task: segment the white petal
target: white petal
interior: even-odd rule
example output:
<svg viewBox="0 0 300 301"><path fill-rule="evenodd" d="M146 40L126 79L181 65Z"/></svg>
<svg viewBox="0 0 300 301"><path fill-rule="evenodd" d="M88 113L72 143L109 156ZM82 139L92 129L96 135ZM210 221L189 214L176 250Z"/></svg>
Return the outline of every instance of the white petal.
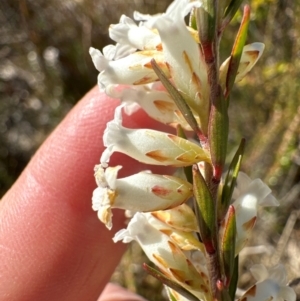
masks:
<svg viewBox="0 0 300 301"><path fill-rule="evenodd" d="M120 24L111 25L109 30L111 38L118 43L128 45L133 48L141 50L153 50L157 49L157 46L161 44L159 35L148 28L144 26L137 26L133 20L123 15L120 20Z"/></svg>
<svg viewBox="0 0 300 301"><path fill-rule="evenodd" d="M123 167L121 166L110 167L105 170L104 169L102 166L103 165L96 165L95 168L95 176L97 185L104 188L106 187L110 187L111 189L115 189L116 187L116 181L119 170Z"/></svg>
<svg viewBox="0 0 300 301"><path fill-rule="evenodd" d="M259 283L254 286L243 295L240 300L255 301L276 301L277 299L278 294L279 290L280 289L278 285L272 281L267 279L262 282ZM280 301L282 300L277 300Z"/></svg>
<svg viewBox="0 0 300 301"><path fill-rule="evenodd" d="M179 22L174 22L169 18L164 16L157 19L154 25L158 30L162 41L164 55L170 71L170 74L177 88L179 89L190 106L199 114L201 122L201 128L206 131L208 121L209 99L209 91L207 74L206 70L206 66L200 51L199 46L190 34L183 21Z"/></svg>
<svg viewBox="0 0 300 301"><path fill-rule="evenodd" d="M125 104L124 108L127 115L136 111L140 106L153 119L176 128L179 123L183 129L190 131L192 130L191 128L182 115L174 101L166 91L156 89L157 84L149 84L145 85L126 87L121 90L119 86L109 90L110 96L112 95L121 99L121 102ZM194 117L200 122L198 116ZM138 104L139 106L134 105L134 103Z"/></svg>
<svg viewBox="0 0 300 301"><path fill-rule="evenodd" d="M268 278L269 274L269 273L265 266L261 264L254 264L250 269L251 273L258 283Z"/></svg>
<svg viewBox="0 0 300 301"><path fill-rule="evenodd" d="M248 187L250 184L252 180L251 179L248 175L242 172L239 172L237 180L237 188L240 194L241 194L248 189Z"/></svg>
<svg viewBox="0 0 300 301"><path fill-rule="evenodd" d="M278 206L280 205L277 199L271 194L267 195L259 204L261 206Z"/></svg>
<svg viewBox="0 0 300 301"><path fill-rule="evenodd" d="M99 71L101 71L106 68L107 68L108 64L108 60L104 57L100 51L92 47L90 47L89 52L91 56L91 57L96 69Z"/></svg>
<svg viewBox="0 0 300 301"><path fill-rule="evenodd" d="M115 193L111 190L108 188L106 188L99 187L94 190L92 200L92 206L93 210L98 211L98 217L100 221L104 223L107 228L110 229L112 228L112 220L111 203L113 203L115 197Z"/></svg>
<svg viewBox="0 0 300 301"><path fill-rule="evenodd" d="M188 14L190 13L193 7L198 7L201 5L199 1L181 0L174 0L169 6L166 11L166 13L162 14L159 13L154 15L144 14L140 13L136 11L134 13L134 19L138 21L148 21L143 23L143 25L150 27L152 27L154 22L160 17L162 16L166 16L173 20L175 22L183 22L183 18Z"/></svg>
<svg viewBox="0 0 300 301"><path fill-rule="evenodd" d="M191 11L193 8L200 7L200 5L201 5L199 1L181 0L176 0L172 2L167 9L165 15L167 16L175 22L183 22L184 17L188 15Z"/></svg>
<svg viewBox="0 0 300 301"><path fill-rule="evenodd" d="M103 199L104 191L104 190L99 187L98 187L93 191L92 204L92 208L94 211L98 211L100 208L102 203L101 200Z"/></svg>
<svg viewBox="0 0 300 301"><path fill-rule="evenodd" d="M281 264L279 264L269 269L269 278L270 278L279 284L285 286L287 282L287 276L286 271L283 265Z"/></svg>
<svg viewBox="0 0 300 301"><path fill-rule="evenodd" d="M108 45L103 48L103 53L104 57L108 60L117 60L127 56L135 52L136 50L136 48L132 48L131 46L117 43L116 45Z"/></svg>
<svg viewBox="0 0 300 301"><path fill-rule="evenodd" d="M97 68L100 72L98 79L98 83L102 86L106 87L111 84L131 84L135 85L148 83L157 80L157 76L153 70L151 64L152 58L155 58L156 62L161 65L161 66L166 73L168 73L167 67L164 67L164 59L162 53L158 51L139 51L141 52L136 52L118 60L113 61L109 61L105 60L105 65L101 59L101 64L97 63ZM98 57L97 62L100 61Z"/></svg>
<svg viewBox="0 0 300 301"><path fill-rule="evenodd" d="M135 239L134 236L132 236L131 232L127 229L122 229L116 233L113 239L113 240L115 243L119 241L122 241L124 243L129 243Z"/></svg>
<svg viewBox="0 0 300 301"><path fill-rule="evenodd" d="M257 62L261 56L264 50L265 46L263 43L259 43L257 42L255 43L249 44L245 46L244 46L242 55L239 66L237 75L235 81L236 82L237 82L243 79L246 74L252 69Z"/></svg>
<svg viewBox="0 0 300 301"><path fill-rule="evenodd" d="M296 301L297 297L295 291L294 292L293 288L286 286L282 287L281 288L279 294L280 299L286 301Z"/></svg>

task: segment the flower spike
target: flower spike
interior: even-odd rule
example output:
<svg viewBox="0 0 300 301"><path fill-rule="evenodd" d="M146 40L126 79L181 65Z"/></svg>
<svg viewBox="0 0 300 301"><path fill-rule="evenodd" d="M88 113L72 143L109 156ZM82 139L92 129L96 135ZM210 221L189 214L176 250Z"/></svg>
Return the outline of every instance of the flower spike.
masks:
<svg viewBox="0 0 300 301"><path fill-rule="evenodd" d="M240 171L245 144L243 139L231 163L227 168L228 151L227 144L232 142L234 136L229 131L229 109L229 101L234 84L240 81L253 68L265 48L261 42L245 45L250 19L250 6L245 6L242 21L229 58L220 64L223 31L238 10L242 0L174 0L163 14L149 15L135 12L133 18L122 15L118 23L110 26L108 36L117 43L105 47L100 51L90 47L90 52L94 65L99 72L98 85L109 97L121 100L116 108L113 120L109 121L103 134L103 144L105 148L95 169L96 188L92 196L93 208L108 229L112 229L112 214L114 208L123 209L131 217L126 228L116 233L112 241L128 243L136 240L155 267L144 266L148 272L164 284L170 301L232 301L236 299L237 286L239 282L239 253L248 241L257 218L258 206L277 206L278 202L271 193L271 189L259 179L252 180ZM262 266L254 266L251 270L257 281L238 301L295 301L295 293L286 284L286 275L281 265L268 270ZM118 179L118 174L122 166L110 166L111 158L117 151L141 163L149 165L171 166L178 168L174 175L160 175L145 171ZM139 114L140 110L156 121L172 127L176 134L145 128L128 128L123 125L123 115ZM186 25L186 16L191 20Z"/></svg>

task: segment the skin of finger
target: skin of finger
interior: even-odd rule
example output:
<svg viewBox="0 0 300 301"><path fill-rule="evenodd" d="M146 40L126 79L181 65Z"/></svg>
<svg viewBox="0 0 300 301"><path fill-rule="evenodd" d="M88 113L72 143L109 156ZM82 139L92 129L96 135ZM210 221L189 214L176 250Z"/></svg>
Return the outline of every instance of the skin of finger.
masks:
<svg viewBox="0 0 300 301"><path fill-rule="evenodd" d="M0 300L16 301L41 300L96 300L106 284L124 251L122 243L114 244L111 239L115 231L123 227L124 217L122 212L114 211L114 226L112 231L108 231L98 220L95 212L91 211L91 196L95 185L93 177L93 168L104 148L101 137L107 121L113 119L113 111L118 102L102 95L94 87L66 117L40 148L18 180L0 202ZM144 168L132 160L121 156L114 156L111 163L121 162L124 167L122 171L123 175L136 172ZM154 125L143 113L124 121L133 128L143 125L150 127Z"/></svg>
<svg viewBox="0 0 300 301"><path fill-rule="evenodd" d="M108 283L103 292L97 301L117 301L115 300L122 301L146 301L146 299L142 298L142 297L131 292L113 283Z"/></svg>

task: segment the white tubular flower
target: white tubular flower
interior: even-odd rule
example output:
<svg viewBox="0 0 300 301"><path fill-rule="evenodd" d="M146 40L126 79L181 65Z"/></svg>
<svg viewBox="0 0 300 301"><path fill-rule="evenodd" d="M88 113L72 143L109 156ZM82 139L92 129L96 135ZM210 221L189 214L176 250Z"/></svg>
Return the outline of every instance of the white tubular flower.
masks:
<svg viewBox="0 0 300 301"><path fill-rule="evenodd" d="M136 240L143 249L147 256L162 272L173 280L177 282L201 300L210 301L212 299L209 287L209 281L207 275L199 273L181 250L168 236L154 226L157 221L153 221L154 218L148 213L136 213L129 223L127 228L117 232L113 240L116 242L121 240L126 243Z"/></svg>
<svg viewBox="0 0 300 301"><path fill-rule="evenodd" d="M152 174L148 172L141 172L125 178L117 179L118 172L122 166L110 167L105 170L100 164L95 169L95 176L98 187L94 191L92 199L93 204L92 207L98 214L99 219L111 230L112 224L112 215L111 208L127 209L133 211L140 211L144 212L168 209L180 205L192 196L192 185L186 181L173 176Z"/></svg>
<svg viewBox="0 0 300 301"><path fill-rule="evenodd" d="M192 109L193 109L200 115L201 127L205 133L207 129L209 105L209 89L207 72L205 63L198 44L189 32L184 22L184 18L187 12L186 5L186 1L181 1L181 10L176 10L173 14L177 16L173 19L166 15L157 18L153 25L153 27L158 29L162 42L164 56L171 76L176 86ZM196 2L189 3L198 6L200 2L194 1Z"/></svg>
<svg viewBox="0 0 300 301"><path fill-rule="evenodd" d="M250 44L244 46L239 66L235 80L235 82L238 82L242 80L248 72L252 71L251 70L255 65L261 56L264 50L265 46L263 43L259 43L258 42ZM230 57L223 62L223 63L220 68L220 74L219 72L221 86L224 88L226 81L230 59Z"/></svg>
<svg viewBox="0 0 300 301"><path fill-rule="evenodd" d="M179 167L191 165L200 161L210 162L209 154L198 145L187 140L171 134L147 129L129 129L122 126L122 106L118 106L115 111L115 116L114 120L109 122L103 136L104 146L107 147L103 153L100 160L103 166L107 166L111 155L116 151L127 155L145 164L172 166Z"/></svg>
<svg viewBox="0 0 300 301"><path fill-rule="evenodd" d="M234 191L234 196L236 199L233 204L235 208L236 216L237 238L236 245L236 254L239 253L244 246L247 242L249 238L250 233L256 221L257 215L257 209L258 205L263 206L277 206L280 204L278 202L271 193L271 189L259 179L252 180L244 173L240 172L237 181L237 188L235 192Z"/></svg>
<svg viewBox="0 0 300 301"><path fill-rule="evenodd" d="M272 268L268 270L262 265L255 265L250 269L252 274L257 281L257 283L248 290L246 292L239 300L242 301L260 301L264 300L281 301L296 301L296 295L294 290L286 285L287 281L286 273L283 265L279 265Z"/></svg>
<svg viewBox="0 0 300 301"><path fill-rule="evenodd" d="M165 64L162 52L156 51L141 51L133 53L123 58L113 61L107 59L100 51L96 49L91 47L89 51L92 58L94 64L96 68L100 73L98 77L98 82L101 89L105 89L109 87L109 85L116 84L129 84L136 85L149 83L157 80L157 76L153 70L151 65L151 61L153 57L167 75L168 74L168 70Z"/></svg>
<svg viewBox="0 0 300 301"><path fill-rule="evenodd" d="M110 96L115 98L119 98L124 105L124 111L129 115L136 111L140 107L153 119L170 126L175 127L179 124L183 127L182 128L188 131L192 130L190 126L186 121L182 114L179 110L174 101L166 91L161 90L161 84L151 83L152 84L145 85L125 87L113 86L107 92ZM198 115L194 114L197 121L200 122Z"/></svg>

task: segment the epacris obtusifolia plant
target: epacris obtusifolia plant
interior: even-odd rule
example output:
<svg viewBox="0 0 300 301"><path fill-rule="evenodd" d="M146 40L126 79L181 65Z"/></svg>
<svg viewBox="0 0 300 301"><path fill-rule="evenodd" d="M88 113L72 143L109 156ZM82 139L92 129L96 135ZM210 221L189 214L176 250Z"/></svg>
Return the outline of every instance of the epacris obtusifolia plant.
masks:
<svg viewBox="0 0 300 301"><path fill-rule="evenodd" d="M102 139L106 148L101 157L100 164L95 167L95 177L98 186L93 195L93 208L108 229L112 229L112 208L119 208L135 212L126 228L116 233L114 240L126 243L136 239L156 268L145 265L146 271L164 283L171 301L188 300L234 300L238 281L238 256L248 240L257 218L257 206L277 206L278 202L273 196L269 187L259 179L252 180L245 174L239 171L246 141L242 140L228 168L225 168L229 127L228 111L231 91L235 82L239 81L250 71L262 54L264 46L261 42L245 45L250 17L250 7L245 5L242 21L229 58L220 63L220 42L224 31L241 4L241 0L222 1L214 0L174 0L165 13L152 16L135 12L134 20L123 15L118 23L109 27L109 35L117 44L104 47L103 53L93 48L89 49L95 66L99 72L98 81L101 90L111 97L120 99L120 106L116 107L114 119L108 123ZM282 265L267 270L263 265L256 265L250 270L258 282L243 294L240 300L246 301L282 300L295 301L295 292L286 285L286 273ZM121 152L145 164L177 167L179 171L174 175L160 175L145 171L123 178L118 178L118 173L122 166L109 166L110 158L114 152ZM177 129L175 134L147 129L129 129L122 125L122 113L129 115L142 108L151 118ZM190 133L194 134L194 140L188 139ZM189 15L189 24L184 23Z"/></svg>

